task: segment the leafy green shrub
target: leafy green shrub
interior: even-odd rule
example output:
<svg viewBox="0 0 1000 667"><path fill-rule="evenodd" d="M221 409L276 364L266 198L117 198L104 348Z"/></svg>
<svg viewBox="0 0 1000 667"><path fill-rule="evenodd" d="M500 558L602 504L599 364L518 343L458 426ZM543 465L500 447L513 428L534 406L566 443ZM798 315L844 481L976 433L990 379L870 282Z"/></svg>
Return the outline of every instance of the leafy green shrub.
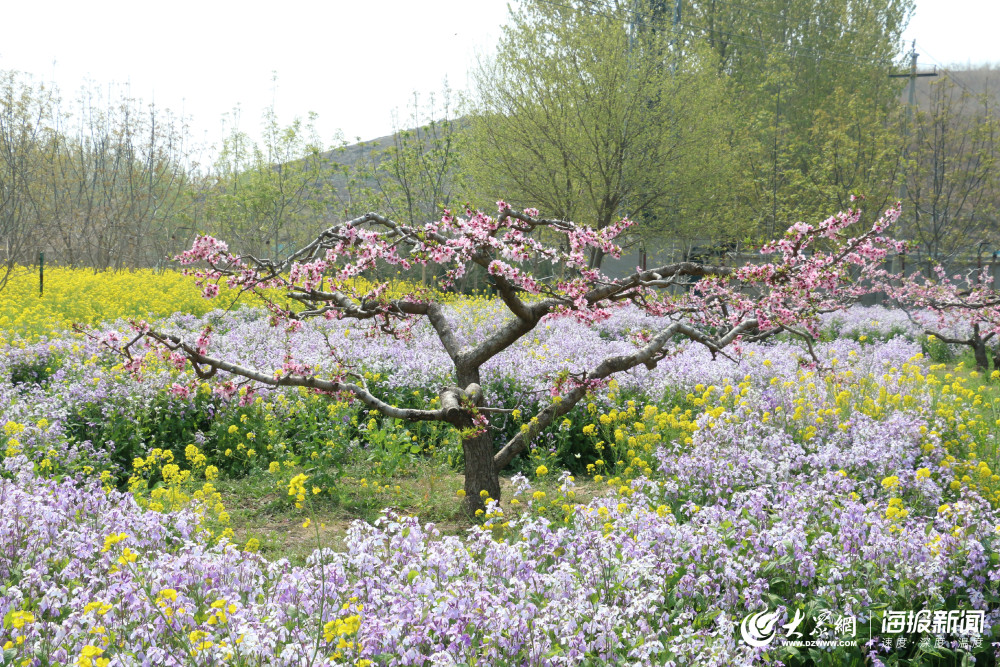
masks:
<svg viewBox="0 0 1000 667"><path fill-rule="evenodd" d="M955 360L956 354L952 346L935 336L929 335L921 342L922 351L929 359L936 363L949 363Z"/></svg>
<svg viewBox="0 0 1000 667"><path fill-rule="evenodd" d="M12 364L10 368L10 383L15 386L27 384L32 384L42 386L46 385L54 374L62 366L62 361L57 355L41 355Z"/></svg>
<svg viewBox="0 0 1000 667"><path fill-rule="evenodd" d="M85 403L68 416L65 423L65 431L68 437L78 442L89 441L98 449L107 449L115 486L124 489L136 458L145 457L150 450L157 448L172 452L176 460L183 460L186 446L198 440L197 434L210 427L218 402L213 396L199 393L193 401L179 398L164 392L156 396L150 405L131 410L129 406L120 406L103 403ZM151 479L149 484L154 485L159 479Z"/></svg>

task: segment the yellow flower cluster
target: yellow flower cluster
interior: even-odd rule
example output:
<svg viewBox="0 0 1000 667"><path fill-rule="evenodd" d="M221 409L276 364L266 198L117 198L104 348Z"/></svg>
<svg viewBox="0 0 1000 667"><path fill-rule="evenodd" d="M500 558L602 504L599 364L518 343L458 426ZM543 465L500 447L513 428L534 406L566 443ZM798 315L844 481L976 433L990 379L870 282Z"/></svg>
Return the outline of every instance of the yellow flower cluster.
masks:
<svg viewBox="0 0 1000 667"><path fill-rule="evenodd" d="M361 621L360 613L355 613L342 618L334 619L324 624L323 629L323 639L330 644L336 641L336 651L332 656L335 660L343 657L341 651L355 649L355 642L348 639L359 632ZM351 605L343 604L343 611L349 610ZM357 611L361 612L362 606L357 604Z"/></svg>
<svg viewBox="0 0 1000 667"><path fill-rule="evenodd" d="M105 539L104 544L102 549L102 553L106 553L110 550L112 546L117 544L129 538L129 537L126 533L120 532L120 533L108 535Z"/></svg>
<svg viewBox="0 0 1000 667"><path fill-rule="evenodd" d="M236 605L224 599L220 599L213 602L210 606L213 611L206 621L208 625L224 625L229 622L227 614L233 614L238 610Z"/></svg>
<svg viewBox="0 0 1000 667"><path fill-rule="evenodd" d="M17 335L26 342L70 328L75 323L92 325L127 317L151 319L167 316L178 311L200 315L231 302L235 294L224 290L218 300L204 299L192 279L176 271L155 272L151 270L112 272L95 272L89 269L74 269L59 267L46 267L44 293L39 297L37 269L18 267L14 272L4 290L0 292L0 344L8 343Z"/></svg>
<svg viewBox="0 0 1000 667"><path fill-rule="evenodd" d="M205 466L207 462L207 457L193 444L189 444L185 450L185 456L191 465L193 470Z"/></svg>
<svg viewBox="0 0 1000 667"><path fill-rule="evenodd" d="M198 527L212 537L216 535L213 526L222 527L219 537L232 537L233 531L228 525L230 517L213 482L220 474L216 466L205 466L208 458L192 443L185 448L185 458L193 465L193 470L182 469L174 462L175 458L172 451L159 448L152 449L146 458L138 457L133 460L133 473L128 482L128 488L140 506L152 511L171 512L190 507L198 517ZM203 472L206 482L198 489L192 472L201 466L205 467ZM157 467L163 482L149 490L149 481Z"/></svg>
<svg viewBox="0 0 1000 667"><path fill-rule="evenodd" d="M8 421L4 424L3 431L5 436L10 437L23 433L26 427L21 423L12 421Z"/></svg>
<svg viewBox="0 0 1000 667"><path fill-rule="evenodd" d="M18 632L23 629L25 625L30 625L36 621L35 617L33 613L28 611L19 610L10 612L6 619L3 627L8 627L14 631L10 640L4 643L2 648L4 652L24 645L25 641L25 635ZM22 665L30 664L30 660L26 660L19 663ZM9 626L5 625L9 622Z"/></svg>
<svg viewBox="0 0 1000 667"><path fill-rule="evenodd" d="M33 342L40 337L67 330L74 324L94 325L123 318L157 319L179 311L200 316L216 308L227 307L240 294L221 283L219 297L206 300L192 278L174 270L95 271L85 268L74 269L47 265L44 275L44 292L39 296L38 267L16 267L0 296L0 346L20 337L25 342ZM399 298L414 293L415 284L393 279L386 294L387 298ZM444 301L462 301L473 305L482 304L485 317L490 300L484 297L460 297L453 295L440 295ZM363 278L353 280L353 288L362 295L376 286ZM244 295L239 298L243 304L263 306L265 301L252 295Z"/></svg>
<svg viewBox="0 0 1000 667"><path fill-rule="evenodd" d="M211 640L207 640L208 632L201 630L196 630L188 633L188 640L192 647L192 654L195 655L200 651L204 651L210 648L215 644Z"/></svg>
<svg viewBox="0 0 1000 667"><path fill-rule="evenodd" d="M35 617L33 613L25 611L16 611L11 614L10 621L14 629L20 629L24 627L24 625L33 623L35 621Z"/></svg>
<svg viewBox="0 0 1000 667"><path fill-rule="evenodd" d="M84 615L93 611L102 616L108 613L112 609L112 605L99 600L97 601L93 601L84 606Z"/></svg>
<svg viewBox="0 0 1000 667"><path fill-rule="evenodd" d="M903 507L903 501L899 498L892 498L889 501L885 516L889 519L893 521L901 520L909 515L909 511Z"/></svg>
<svg viewBox="0 0 1000 667"><path fill-rule="evenodd" d="M10 457L16 456L22 452L22 448L20 440L14 436L22 434L26 429L25 425L18 422L8 421L4 425L3 430L3 434L7 440L4 452L5 456Z"/></svg>
<svg viewBox="0 0 1000 667"><path fill-rule="evenodd" d="M156 604L167 619L171 618L176 614L182 615L186 613L186 609L176 604L178 595L176 589L168 588L160 590L155 600Z"/></svg>
<svg viewBox="0 0 1000 667"><path fill-rule="evenodd" d="M930 368L931 372L921 378L921 387L933 409L934 427L924 432L924 451L930 453L938 446L944 447L945 456L936 473L954 492L967 487L978 492L995 506L1000 506L1000 476L995 473L1000 457L1000 393L983 382L975 371L965 372L961 364L950 374L942 364Z"/></svg>
<svg viewBox="0 0 1000 667"><path fill-rule="evenodd" d="M79 667L105 667L109 664L110 660L102 657L104 651L100 648L92 645L85 645L82 649L80 654L75 663Z"/></svg>
<svg viewBox="0 0 1000 667"><path fill-rule="evenodd" d="M801 442L808 442L833 428L848 429L852 414L862 414L879 421L900 410L922 414L930 427L922 428L924 454L931 454L937 446L945 449L941 466L924 466L914 471L917 481L933 477L955 492L964 487L976 490L996 506L1000 505L1000 476L996 475L1000 459L1000 393L975 372L967 373L960 366L951 374L942 366L925 367L919 354L897 367L888 367L880 374L860 375L832 360L835 371L821 375L804 369L792 377L772 377L769 385L787 400L761 415L761 421L778 425ZM593 439L598 458L586 467L590 476L626 496L631 493L631 482L640 475L651 476L650 456L660 444L674 447L692 444L695 432L738 420L737 409L748 405L752 379L748 376L741 381L723 380L719 386L700 384L668 410L651 404L640 408L632 401L620 404L613 390L609 399L620 407L601 413L593 403L587 407L593 421L583 427L582 432ZM901 485L898 476L885 477L881 485L891 493ZM895 501L888 510L891 519L906 516L907 511Z"/></svg>
<svg viewBox="0 0 1000 667"><path fill-rule="evenodd" d="M607 482L613 489L641 475L651 476L652 472L650 461L657 446L677 440L690 444L692 434L697 428L693 411L676 406L668 410L649 404L639 410L634 401L628 401L623 410L613 409L606 413L597 414L596 407L588 406L588 411L596 416L597 422L586 425L583 429L583 433L596 439L595 449L600 458L587 466L588 472L599 482L605 481L605 474L613 475Z"/></svg>
<svg viewBox="0 0 1000 667"><path fill-rule="evenodd" d="M890 491L898 487L900 482L898 476L893 475L885 478L880 482L883 488Z"/></svg>
<svg viewBox="0 0 1000 667"><path fill-rule="evenodd" d="M295 498L295 504L297 508L302 509L306 496L306 490L305 483L308 479L308 476L300 473L292 478L289 483L288 490L288 495Z"/></svg>

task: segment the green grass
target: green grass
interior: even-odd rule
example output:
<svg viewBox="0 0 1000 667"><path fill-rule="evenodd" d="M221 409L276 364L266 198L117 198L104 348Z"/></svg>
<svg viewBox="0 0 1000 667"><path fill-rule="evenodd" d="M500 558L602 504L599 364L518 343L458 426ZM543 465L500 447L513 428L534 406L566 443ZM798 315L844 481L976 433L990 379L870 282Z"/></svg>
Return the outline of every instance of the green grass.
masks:
<svg viewBox="0 0 1000 667"><path fill-rule="evenodd" d="M306 556L319 546L341 550L346 548L347 529L354 520L374 522L386 507L402 514L419 516L422 521L436 523L443 532L456 533L466 529L474 523L464 512L456 491L463 486L463 476L432 462L416 461L393 477L375 480L368 462L349 463L338 471L338 482L334 488L308 497L302 508L295 508L294 499L287 495L288 478L302 470L288 471L280 477L259 470L239 479L221 480L216 484L230 517L230 526L234 532L233 542L241 545L251 538L258 539L262 553L270 558L286 557L295 562L303 562ZM311 521L308 528L302 527L307 518Z"/></svg>
<svg viewBox="0 0 1000 667"><path fill-rule="evenodd" d="M468 515L457 492L464 487L464 475L432 461L417 461L396 476L373 484L369 465L350 464L341 471L337 490L310 496L300 510L287 494L287 480L258 470L238 479L219 480L216 485L230 518L229 526L234 530L233 543L242 546L252 538L258 540L261 554L270 559L286 558L294 564L302 565L315 548L328 548L338 551L348 550L348 528L356 520L372 523L381 516L384 509L390 509L404 515L416 515L424 523L433 523L442 534L461 535L478 523L477 519ZM585 503L595 496L606 492L606 486L577 478L575 503ZM515 520L521 511L510 503L514 491L508 476L501 478L502 497L501 504L506 514ZM533 489L545 491L550 498L556 496L559 484L556 475L551 474L532 482ZM286 477L301 471L295 469L286 473ZM307 518L310 526L302 527Z"/></svg>

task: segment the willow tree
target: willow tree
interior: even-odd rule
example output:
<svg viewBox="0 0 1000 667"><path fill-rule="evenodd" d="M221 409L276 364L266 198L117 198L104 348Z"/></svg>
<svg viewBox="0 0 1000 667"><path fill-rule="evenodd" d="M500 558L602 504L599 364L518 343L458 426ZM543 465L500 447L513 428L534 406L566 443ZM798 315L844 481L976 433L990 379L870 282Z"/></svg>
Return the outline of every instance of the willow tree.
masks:
<svg viewBox="0 0 1000 667"><path fill-rule="evenodd" d="M673 235L697 236L731 218L725 204L731 193L732 154L727 145L730 119L720 76L708 51L673 38L654 2L569 2L525 2L512 12L493 59L481 62L476 73L477 100L470 119L470 145L463 168L473 181L472 192L483 199L502 191L516 205L540 207L561 219L570 219L602 229L624 216ZM591 263L599 266L602 255L597 249Z"/></svg>
<svg viewBox="0 0 1000 667"><path fill-rule="evenodd" d="M848 206L850 194L864 193L870 202L886 205L898 196L899 155L902 151L900 132L893 115L900 107L899 93L904 79L889 77L902 69L901 35L915 6L913 0L755 0L751 2L720 2L716 0L684 0L679 30L711 47L740 122L736 128L734 147L740 151L742 209L750 212L765 239L785 226L785 221L811 217L822 211Z"/></svg>

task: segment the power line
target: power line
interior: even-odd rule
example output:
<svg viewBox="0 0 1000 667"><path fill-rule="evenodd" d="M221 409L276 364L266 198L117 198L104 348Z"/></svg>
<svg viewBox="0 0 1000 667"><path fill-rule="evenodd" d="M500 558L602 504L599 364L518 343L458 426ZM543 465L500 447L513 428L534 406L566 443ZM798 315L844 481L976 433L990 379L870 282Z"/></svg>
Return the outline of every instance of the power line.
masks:
<svg viewBox="0 0 1000 667"><path fill-rule="evenodd" d="M968 88L958 75L952 70L946 67L929 53L924 47L921 47L920 51L939 67L965 91L968 95L975 97L976 93Z"/></svg>

